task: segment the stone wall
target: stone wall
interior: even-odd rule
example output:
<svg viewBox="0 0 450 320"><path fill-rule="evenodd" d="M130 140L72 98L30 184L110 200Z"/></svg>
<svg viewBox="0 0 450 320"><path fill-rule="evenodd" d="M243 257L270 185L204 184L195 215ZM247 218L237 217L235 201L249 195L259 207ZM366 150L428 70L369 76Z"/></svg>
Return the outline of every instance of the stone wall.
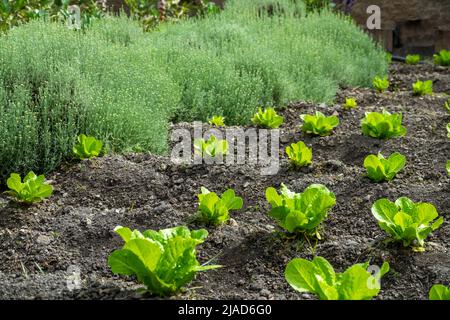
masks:
<svg viewBox="0 0 450 320"><path fill-rule="evenodd" d="M352 11L352 15L359 24L365 28L366 22L369 15L365 12L369 5L378 5L381 10L381 30L370 31L374 36L382 41L388 50L398 54L415 53L419 53L429 55L441 49L450 49L450 0L356 0Z"/></svg>

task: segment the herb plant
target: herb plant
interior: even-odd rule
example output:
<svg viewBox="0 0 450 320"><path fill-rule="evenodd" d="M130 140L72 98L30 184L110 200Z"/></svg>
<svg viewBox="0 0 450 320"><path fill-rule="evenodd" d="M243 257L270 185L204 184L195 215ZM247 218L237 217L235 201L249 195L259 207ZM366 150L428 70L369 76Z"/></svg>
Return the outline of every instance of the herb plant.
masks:
<svg viewBox="0 0 450 320"><path fill-rule="evenodd" d="M413 84L413 93L418 96L428 95L432 95L433 93L433 82L430 80L426 80L428 81L417 81L417 82Z"/></svg>
<svg viewBox="0 0 450 320"><path fill-rule="evenodd" d="M372 180L376 182L385 181L389 181L393 179L398 172L404 168L406 161L406 156L396 152L392 154L386 159L380 152L378 155L370 155L365 158L364 162L364 166L367 171L367 176Z"/></svg>
<svg viewBox="0 0 450 320"><path fill-rule="evenodd" d="M412 246L415 251L424 251L424 241L430 233L439 228L443 221L442 217L438 217L438 213L433 205L429 203L415 203L411 200L405 197L401 197L394 202L392 202L385 198L377 200L372 207L372 214L378 221L380 228L387 232L395 241L402 241L405 247Z"/></svg>
<svg viewBox="0 0 450 320"><path fill-rule="evenodd" d="M279 225L290 233L298 233L303 232L309 234L315 234L318 239L321 239L317 229L319 225L327 216L330 209L335 205L336 201L335 195L323 185L317 184L313 184L306 188L303 193L296 193L291 191L282 183L280 195L273 186L266 189L266 199L272 207L268 214L277 221Z"/></svg>
<svg viewBox="0 0 450 320"><path fill-rule="evenodd" d="M435 64L435 65L446 66L450 66L450 49L449 51L445 50L442 50L438 53L433 55L433 60Z"/></svg>
<svg viewBox="0 0 450 320"><path fill-rule="evenodd" d="M357 104L356 99L352 98L346 98L346 101L343 107L347 110L356 108L357 106Z"/></svg>
<svg viewBox="0 0 450 320"><path fill-rule="evenodd" d="M429 292L429 300L450 300L450 287L447 287L441 284L435 284L437 285L433 285Z"/></svg>
<svg viewBox="0 0 450 320"><path fill-rule="evenodd" d="M322 113L316 110L315 115L311 115L305 114L299 116L303 121L302 130L303 132L316 135L323 136L329 135L333 129L339 124L339 118L333 115L327 117Z"/></svg>
<svg viewBox="0 0 450 320"><path fill-rule="evenodd" d="M378 295L380 288L380 278L389 271L389 265L386 261L374 276L368 271L369 263L362 263L356 264L348 268L343 273L336 273L331 264L323 257L317 256L311 261L300 258L295 258L289 262L285 270L285 277L287 281L296 291L303 292L308 292L316 294L320 300L369 300Z"/></svg>
<svg viewBox="0 0 450 320"><path fill-rule="evenodd" d="M283 117L278 115L275 110L274 108L268 108L263 111L262 108L259 108L258 112L254 115L252 119L251 119L254 124L260 127L270 129L275 129L277 128L283 123L284 119Z"/></svg>
<svg viewBox="0 0 450 320"><path fill-rule="evenodd" d="M388 52L386 54L386 60L388 64L391 64L392 62L392 54Z"/></svg>
<svg viewBox="0 0 450 320"><path fill-rule="evenodd" d="M385 91L389 88L389 82L387 76L386 76L383 78L378 77L380 76L376 76L373 81L373 85L376 90L381 93Z"/></svg>
<svg viewBox="0 0 450 320"><path fill-rule="evenodd" d="M402 113L392 114L385 110L381 113L375 112L366 112L365 116L362 120L361 125L363 134L367 136L376 138L381 139L387 139L400 136L404 136L408 130L402 125Z"/></svg>
<svg viewBox="0 0 450 320"><path fill-rule="evenodd" d="M300 167L309 165L312 161L312 148L308 148L304 142L300 141L296 143L292 143L289 147L288 145L285 150L291 163L296 167Z"/></svg>
<svg viewBox="0 0 450 320"><path fill-rule="evenodd" d="M213 135L211 135L208 140L203 139L198 139L194 141L194 147L196 153L202 155L202 157L209 157L214 158L219 155L224 155L228 153L228 142L225 140L219 140Z"/></svg>
<svg viewBox="0 0 450 320"><path fill-rule="evenodd" d="M208 223L211 223L217 225L225 222L229 220L229 210L237 210L241 209L243 205L243 201L241 197L236 197L233 189L229 189L223 193L220 198L216 193L210 191L204 187L201 187L201 194L198 195L199 203L199 214L202 220Z"/></svg>
<svg viewBox="0 0 450 320"><path fill-rule="evenodd" d="M411 65L416 65L420 62L421 58L421 56L417 54L415 55L407 55L405 60L406 64Z"/></svg>
<svg viewBox="0 0 450 320"><path fill-rule="evenodd" d="M24 178L22 183L20 175L16 173L12 173L7 180L7 185L9 189L6 193L11 196L17 201L29 204L42 201L45 198L50 197L53 193L53 187L49 184L45 182L45 176L41 175L37 176L32 170Z"/></svg>
<svg viewBox="0 0 450 320"><path fill-rule="evenodd" d="M215 115L208 121L210 125L214 125L215 126L220 127L225 125L225 118L222 116L217 116Z"/></svg>
<svg viewBox="0 0 450 320"><path fill-rule="evenodd" d="M108 258L108 263L113 273L127 276L135 275L138 281L146 286L148 291L156 295L165 296L176 292L192 280L197 272L221 267L217 265L200 265L196 257L196 246L204 242L209 232L203 229L191 231L186 227L182 226L158 231L148 230L142 233L137 230L132 231L128 228L118 226L113 230L123 239L125 243L122 249L115 250Z"/></svg>
<svg viewBox="0 0 450 320"><path fill-rule="evenodd" d="M94 137L82 134L77 137L78 142L73 148L73 152L76 158L81 160L88 159L93 157L97 157L100 153L102 151L103 145L102 141L98 140Z"/></svg>

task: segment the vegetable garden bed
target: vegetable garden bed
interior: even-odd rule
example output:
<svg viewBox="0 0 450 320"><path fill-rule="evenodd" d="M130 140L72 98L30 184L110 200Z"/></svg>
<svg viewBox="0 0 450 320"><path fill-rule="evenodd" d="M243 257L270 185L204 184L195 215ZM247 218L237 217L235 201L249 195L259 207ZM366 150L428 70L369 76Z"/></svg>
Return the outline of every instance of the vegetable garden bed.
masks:
<svg viewBox="0 0 450 320"><path fill-rule="evenodd" d="M298 102L281 111L285 121L281 127L281 148L300 140L313 148L313 164L293 171L283 151L280 171L274 176L261 176L259 168L248 165L175 165L167 157L139 154L123 156L108 156L62 166L50 176L56 193L50 200L26 208L9 201L5 195L0 196L0 298L13 299L25 298L112 299L153 298L136 291L140 286L131 278L114 276L107 264L109 253L121 246L122 241L112 230L119 225L141 230L167 228L184 224L195 230L204 226L191 220L197 209L197 196L202 186L219 193L231 187L245 200L243 209L231 212L232 221L220 227L207 227L209 235L198 251L199 262L203 263L211 259L222 268L198 274L187 290L175 297L185 299L317 299L313 294L295 292L284 279L285 265L294 257L312 258L313 254L325 257L339 273L355 263L368 261L381 266L383 261L389 261L391 271L382 278L381 292L375 299L426 299L433 283L448 283L450 276L450 177L446 174L445 165L450 154L450 147L445 128L450 119L443 106L450 93L450 74L448 69L428 65L410 66L393 63L390 70L391 90L380 95L371 89L343 88L338 93L335 106L328 106ZM300 192L313 183L321 183L335 193L337 202L321 229L322 240L315 242L305 238L292 239L280 236L276 222L267 215L269 208L264 193L267 187L279 187L283 182L293 191ZM386 233L380 229L370 211L372 204L379 198L387 198L393 201L402 196L433 204L444 219L442 226L428 238L425 252L417 253L396 243L388 242ZM381 111L382 107L391 112L402 112L408 132L407 136L384 141L362 136L360 122L366 111ZM406 167L390 182L375 183L366 178L363 163L365 156L379 152L387 155L398 151L407 157ZM340 123L331 136L312 137L301 132L299 115L317 111L338 116ZM433 96L416 97L410 92L413 81L429 79L435 80ZM350 95L358 100L358 108L346 111L341 106ZM81 287L71 288L69 284L74 270L78 270L81 277ZM189 123L175 124L171 128L192 127Z"/></svg>

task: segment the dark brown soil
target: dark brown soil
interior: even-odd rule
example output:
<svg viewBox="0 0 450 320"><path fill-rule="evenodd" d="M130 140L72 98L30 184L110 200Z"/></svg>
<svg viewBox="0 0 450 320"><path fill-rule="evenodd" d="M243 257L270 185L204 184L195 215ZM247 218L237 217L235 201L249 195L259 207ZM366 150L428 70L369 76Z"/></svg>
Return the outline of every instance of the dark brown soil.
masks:
<svg viewBox="0 0 450 320"><path fill-rule="evenodd" d="M191 222L197 208L196 198L201 186L220 193L230 186L245 200L244 209L232 213L232 222L217 228L208 227L210 234L206 242L199 247L199 261L205 262L212 258L224 268L199 274L186 291L175 298L188 299L315 299L314 295L297 293L286 283L283 273L287 262L294 257L311 258L313 254L326 257L339 272L357 262L369 261L379 266L384 259L390 263L391 270L382 281L382 290L376 299L426 299L430 287L436 283L450 284L450 180L445 171L445 163L450 157L450 147L445 128L450 118L442 106L450 91L450 73L448 69L435 68L429 65L413 66L394 64L391 70L391 79L396 90L382 94L366 89L341 89L333 106L297 103L281 111L285 117L281 139L283 149L287 144L302 140L313 147L313 166L295 171L290 168L283 152L279 174L272 176L261 176L259 168L248 165L233 166L174 165L169 158L142 154L123 156L110 156L80 163L66 164L49 176L55 188L55 195L43 203L27 207L18 206L0 195L0 299L129 299L152 298L138 293L136 289L140 287L132 278L113 276L107 264L107 256L123 243L112 231L117 224L140 229L157 229L186 224L191 228L204 227ZM263 193L268 186L278 187L282 181L298 193L312 183L323 183L336 194L337 204L323 225L322 240L315 244L305 240L280 237L276 223L267 216L268 207ZM379 227L369 211L373 202L382 196L393 200L405 195L415 201L432 202L446 221L427 241L426 252L416 253L395 243L386 242L386 235ZM365 111L380 111L383 107L392 112L403 112L407 137L382 141L362 136L359 123ZM386 155L397 150L407 156L407 167L390 183L373 183L364 177L363 158L380 150ZM325 137L308 137L299 130L299 115L316 111L338 115L341 123L332 136ZM411 84L418 79L434 79L436 94L430 97L413 97L410 91ZM71 291L67 285L69 270L75 267L81 271L82 287ZM358 110L344 111L340 105L346 97L358 98Z"/></svg>

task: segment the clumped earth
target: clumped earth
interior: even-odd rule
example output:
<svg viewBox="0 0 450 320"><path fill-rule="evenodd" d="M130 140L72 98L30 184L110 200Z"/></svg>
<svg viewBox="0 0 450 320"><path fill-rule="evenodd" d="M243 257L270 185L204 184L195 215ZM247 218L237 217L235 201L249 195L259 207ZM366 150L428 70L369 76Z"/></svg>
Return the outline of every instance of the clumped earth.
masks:
<svg viewBox="0 0 450 320"><path fill-rule="evenodd" d="M192 221L197 209L197 196L201 186L220 193L231 187L244 199L244 208L231 213L232 221L220 227L206 227L211 234L197 250L201 264L209 260L222 265L221 269L200 273L184 292L172 298L185 299L316 299L314 295L295 292L284 280L285 265L294 257L310 258L315 254L327 258L339 272L355 263L368 261L379 266L384 259L390 263L391 271L382 279L382 289L377 299L426 299L431 286L436 283L448 284L450 280L450 180L445 171L445 164L450 155L450 147L445 127L450 120L442 105L450 92L450 75L449 70L428 65L410 66L394 63L390 69L391 91L379 95L372 89L344 88L338 93L335 106L295 103L281 111L286 120L281 129L281 151L289 144L301 140L313 147L313 165L309 167L292 171L283 151L278 174L271 176L261 176L259 167L251 165L181 165L172 163L168 157L140 154L107 157L63 165L49 177L55 188L55 195L43 203L25 207L13 203L3 194L0 199L0 299L148 299L153 297L139 293L140 286L131 278L113 276L107 264L107 256L122 245L122 240L112 231L117 224L142 230L166 228L186 224L192 229L205 227ZM264 191L269 186L279 187L282 181L298 193L312 183L324 184L336 194L337 203L321 229L323 240L316 242L305 238L291 239L281 236L281 231L267 213L269 208L265 200ZM372 203L383 196L393 200L405 195L416 201L432 202L444 219L444 223L427 241L425 253L417 253L389 241L370 213ZM383 107L392 112L402 112L408 132L406 137L382 141L362 136L360 126L365 111L380 111ZM386 155L398 151L407 156L407 165L391 183L373 183L364 176L363 160L367 155L379 151ZM339 116L341 122L332 135L325 137L311 137L301 133L299 115L316 111ZM416 97L411 94L412 82L428 79L435 80L435 96ZM341 106L346 97L356 97L359 107L355 110L345 112ZM71 287L73 271L80 271L80 287ZM173 128L191 128L192 124L175 124Z"/></svg>

